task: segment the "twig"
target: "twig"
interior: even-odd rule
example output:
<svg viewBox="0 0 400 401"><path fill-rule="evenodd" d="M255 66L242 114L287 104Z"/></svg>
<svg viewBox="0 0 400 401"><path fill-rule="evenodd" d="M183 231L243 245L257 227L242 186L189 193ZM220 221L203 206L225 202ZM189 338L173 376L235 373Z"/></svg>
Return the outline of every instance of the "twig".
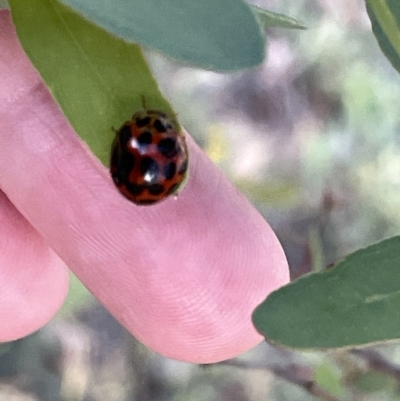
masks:
<svg viewBox="0 0 400 401"><path fill-rule="evenodd" d="M226 365L240 368L266 370L271 372L283 379L301 387L309 393L326 401L340 401L339 399L326 392L316 384L313 380L305 378L304 370L307 370L307 376L311 376L310 368L297 364L290 364L283 367L273 364L265 364L241 361L236 359L230 359L219 363L216 365Z"/></svg>

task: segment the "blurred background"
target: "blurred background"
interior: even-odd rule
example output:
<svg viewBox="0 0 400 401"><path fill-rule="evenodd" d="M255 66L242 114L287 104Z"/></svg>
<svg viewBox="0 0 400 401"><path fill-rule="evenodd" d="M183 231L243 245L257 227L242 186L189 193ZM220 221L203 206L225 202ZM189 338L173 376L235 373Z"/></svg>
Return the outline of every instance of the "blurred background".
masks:
<svg viewBox="0 0 400 401"><path fill-rule="evenodd" d="M292 280L307 272L321 270L361 247L399 233L400 136L400 77L381 52L371 31L363 0L259 0L253 4L297 18L308 27L307 31L268 30L268 59L261 67L233 74L220 74L188 68L154 54L147 54L165 96L172 102L182 123L213 161L256 207L275 230L288 256ZM63 309L45 328L31 336L0 346L0 401L185 401L366 400L400 400L400 347L394 343L361 351L299 352L275 348L265 343L234 361L213 365L201 366L173 361L152 352L133 339L84 288L74 276L71 291Z"/></svg>

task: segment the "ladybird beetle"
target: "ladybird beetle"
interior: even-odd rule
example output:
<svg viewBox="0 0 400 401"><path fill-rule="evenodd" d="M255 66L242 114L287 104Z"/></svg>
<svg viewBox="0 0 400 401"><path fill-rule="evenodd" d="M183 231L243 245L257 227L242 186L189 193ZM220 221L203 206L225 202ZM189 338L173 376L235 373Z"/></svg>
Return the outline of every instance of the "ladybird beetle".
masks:
<svg viewBox="0 0 400 401"><path fill-rule="evenodd" d="M149 205L163 200L170 195L175 194L184 181L188 168L188 152L185 140L184 134L179 132L174 121L163 112L152 110L145 110L135 113L130 121L125 122L117 132L111 151L110 171L113 181L122 194L137 205Z"/></svg>

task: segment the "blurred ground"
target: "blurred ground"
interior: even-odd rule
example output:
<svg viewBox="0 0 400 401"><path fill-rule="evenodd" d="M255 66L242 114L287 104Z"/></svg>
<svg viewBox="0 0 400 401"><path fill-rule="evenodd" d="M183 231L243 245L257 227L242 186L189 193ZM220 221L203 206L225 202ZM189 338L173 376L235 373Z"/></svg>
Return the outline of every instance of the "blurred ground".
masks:
<svg viewBox="0 0 400 401"><path fill-rule="evenodd" d="M268 30L268 60L257 69L226 75L186 68L153 54L148 55L164 93L174 105L182 123L235 185L243 191L275 229L287 253L293 279L308 272L322 269L356 249L399 232L400 129L400 77L381 53L371 31L362 0L294 0L260 1L256 5L294 16L310 28L306 31ZM0 346L0 401L237 401L314 400L311 387L303 384L312 381L320 388L340 400L400 400L399 382L392 378L395 367L385 373L370 368L370 360L350 352L302 353L279 350L264 344L240 358L248 367L221 365L203 367L169 360L153 353L138 343L75 281L63 312L44 329L27 338ZM305 380L297 386L259 366L267 362ZM376 349L391 362L400 358L398 345L386 345Z"/></svg>

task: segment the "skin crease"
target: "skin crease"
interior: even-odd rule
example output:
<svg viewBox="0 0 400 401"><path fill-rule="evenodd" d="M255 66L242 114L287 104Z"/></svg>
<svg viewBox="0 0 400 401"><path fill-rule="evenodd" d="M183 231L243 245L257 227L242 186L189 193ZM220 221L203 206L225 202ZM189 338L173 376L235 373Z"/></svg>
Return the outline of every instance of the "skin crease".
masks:
<svg viewBox="0 0 400 401"><path fill-rule="evenodd" d="M190 157L190 179L176 201L172 198L153 206L138 207L121 196L114 186L107 170L90 152L72 130L19 46L8 12L1 11L0 19L0 187L24 218L19 215L7 201L0 205L7 216L7 209L13 210L9 223L23 221L32 236L42 238L121 323L139 340L152 349L168 357L195 363L212 363L233 357L257 345L262 339L251 323L251 312L270 292L289 281L288 267L282 248L270 227L254 208L227 180L187 134ZM0 311L0 340L6 335L12 338L12 330L4 328L14 318L15 338L27 334L41 325L60 304L66 284L65 268L43 243L37 259L52 258L52 269L40 277L40 268L35 263L24 267L24 260L20 261L21 269L17 275L14 269L15 261L22 256L17 252L7 252L0 266L0 276L27 290L9 294L10 298L21 297L21 302L10 299L8 312ZM35 314L40 323L26 322L27 317L20 310L28 301L43 306L42 316L39 309ZM21 238L15 235L16 247L30 245L21 228ZM29 290L37 280L42 280L38 287L46 289L37 294ZM8 234L7 228L0 227L0 245ZM59 291L48 291L54 285ZM29 224L40 234L35 234Z"/></svg>

